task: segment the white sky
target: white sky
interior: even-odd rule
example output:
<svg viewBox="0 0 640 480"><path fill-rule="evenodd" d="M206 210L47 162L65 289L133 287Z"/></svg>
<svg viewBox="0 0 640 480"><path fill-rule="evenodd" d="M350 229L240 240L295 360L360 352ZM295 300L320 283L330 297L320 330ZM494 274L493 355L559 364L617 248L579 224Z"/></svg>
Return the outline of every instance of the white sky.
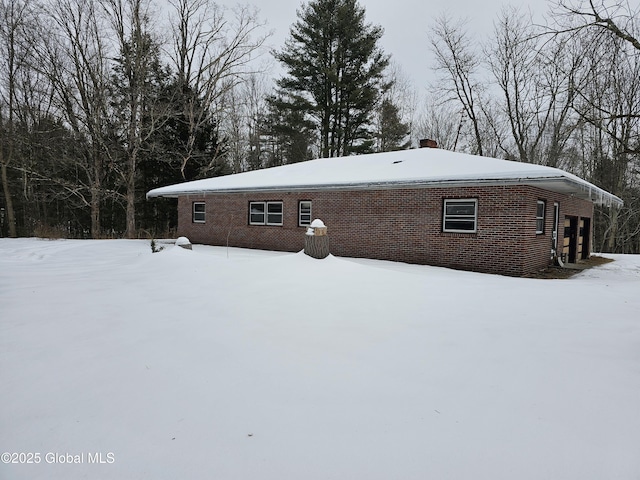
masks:
<svg viewBox="0 0 640 480"><path fill-rule="evenodd" d="M434 79L428 33L434 19L446 12L452 20L467 19L467 33L482 40L493 32L493 24L503 6L508 5L519 7L524 12L531 11L537 21L541 21L543 15L547 13L549 0L485 0L481 2L477 0L449 0L441 2L432 2L421 0L404 0L398 3L391 0L359 0L360 5L364 6L368 23L381 26L385 31L380 43L385 53L392 55L392 59L418 90L424 90ZM258 8L260 20L266 22L265 32L272 31L273 35L268 40L268 47L272 50L280 50L288 37L291 25L297 20L297 11L306 0L214 0L220 5L230 9L239 4L247 4ZM164 20L172 11L166 0L154 0ZM273 64L272 74L275 78L279 76L277 64L270 54L265 54L261 60Z"/></svg>
<svg viewBox="0 0 640 480"><path fill-rule="evenodd" d="M453 18L468 18L468 32L476 33L480 36L489 35L493 30L493 23L503 5L512 5L531 10L538 19L548 10L547 0L504 1L500 0L449 0L445 2L430 2L422 0L413 0L398 2L386 0L360 0L360 4L365 7L368 22L382 26L385 32L381 42L386 53L390 53L395 61L418 89L424 88L433 78L428 38L428 31L433 20L445 11ZM302 3L300 0L266 0L254 2L260 10L261 17L266 20L275 33L269 42L277 49L281 49L288 35L290 27L297 19L296 11ZM233 5L235 0L223 0L224 5Z"/></svg>

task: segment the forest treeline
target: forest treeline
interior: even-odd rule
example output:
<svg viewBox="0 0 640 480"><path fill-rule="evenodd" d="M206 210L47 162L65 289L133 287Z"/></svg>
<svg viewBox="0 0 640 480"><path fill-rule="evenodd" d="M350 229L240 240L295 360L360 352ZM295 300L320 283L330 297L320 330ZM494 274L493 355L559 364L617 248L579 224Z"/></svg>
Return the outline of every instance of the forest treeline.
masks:
<svg viewBox="0 0 640 480"><path fill-rule="evenodd" d="M229 9L207 0L0 0L0 236L31 236L87 238L171 236L176 225L176 205L170 200L145 201L147 190L172 183L263 168L317 158L413 148L421 137L435 139L440 148L558 167L578 175L624 199L623 208L597 207L595 250L640 254L640 14L623 1L550 1L545 19L533 20L528 12L505 6L494 21L494 32L481 38L473 33L473 23L441 15L433 20L423 42L430 47L425 62L437 78L428 84L414 85L381 46L385 27L368 23L364 7L355 0L312 0L302 4L285 44L275 51L266 49L269 34L256 9L245 4Z"/></svg>

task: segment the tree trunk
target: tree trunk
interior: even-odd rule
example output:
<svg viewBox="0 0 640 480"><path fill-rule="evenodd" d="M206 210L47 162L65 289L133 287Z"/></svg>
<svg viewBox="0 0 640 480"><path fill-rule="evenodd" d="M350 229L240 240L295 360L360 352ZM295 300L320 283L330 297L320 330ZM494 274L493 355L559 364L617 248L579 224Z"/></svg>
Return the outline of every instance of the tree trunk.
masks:
<svg viewBox="0 0 640 480"><path fill-rule="evenodd" d="M130 186L127 190L126 198L127 202L126 209L126 227L125 238L131 239L136 238L135 210L135 191L133 186Z"/></svg>
<svg viewBox="0 0 640 480"><path fill-rule="evenodd" d="M101 234L101 220L100 216L101 198L101 190L99 186L93 185L91 189L91 200L90 204L91 214L91 238L96 239L100 238Z"/></svg>
<svg viewBox="0 0 640 480"><path fill-rule="evenodd" d="M618 229L618 219L619 209L614 207L609 210L611 211L610 222L611 227L609 231L609 234L606 240L606 252L611 253L616 252L617 237Z"/></svg>
<svg viewBox="0 0 640 480"><path fill-rule="evenodd" d="M317 259L323 259L327 257L330 253L329 246L329 237L326 235L305 235L305 243L304 252L305 254Z"/></svg>
<svg viewBox="0 0 640 480"><path fill-rule="evenodd" d="M15 216L12 199L10 194L6 164L4 162L0 162L2 182L3 189L5 200L7 219L9 230L9 237L15 238L17 235Z"/></svg>

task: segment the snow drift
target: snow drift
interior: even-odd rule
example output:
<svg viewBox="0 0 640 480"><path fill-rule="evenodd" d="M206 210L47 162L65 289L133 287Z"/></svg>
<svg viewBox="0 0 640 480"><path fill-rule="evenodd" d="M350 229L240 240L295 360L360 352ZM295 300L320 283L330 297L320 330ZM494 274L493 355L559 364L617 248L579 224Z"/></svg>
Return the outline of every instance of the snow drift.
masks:
<svg viewBox="0 0 640 480"><path fill-rule="evenodd" d="M302 255L195 246L193 251L170 246L154 255L145 241L58 241L0 239L0 440L2 453L39 453L40 463L0 463L0 479L117 479L391 479L636 479L640 473L640 295L640 256L616 256L613 263L587 271L570 280L518 279L387 262L333 258L317 261Z"/></svg>

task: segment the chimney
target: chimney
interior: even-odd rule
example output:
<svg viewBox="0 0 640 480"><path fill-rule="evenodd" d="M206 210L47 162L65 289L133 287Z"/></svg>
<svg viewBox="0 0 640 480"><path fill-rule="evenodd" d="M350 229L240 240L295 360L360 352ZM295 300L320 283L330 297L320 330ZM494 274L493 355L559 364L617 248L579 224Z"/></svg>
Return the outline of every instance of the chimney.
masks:
<svg viewBox="0 0 640 480"><path fill-rule="evenodd" d="M420 139L419 144L420 148L438 148L437 142L435 140L429 139Z"/></svg>

